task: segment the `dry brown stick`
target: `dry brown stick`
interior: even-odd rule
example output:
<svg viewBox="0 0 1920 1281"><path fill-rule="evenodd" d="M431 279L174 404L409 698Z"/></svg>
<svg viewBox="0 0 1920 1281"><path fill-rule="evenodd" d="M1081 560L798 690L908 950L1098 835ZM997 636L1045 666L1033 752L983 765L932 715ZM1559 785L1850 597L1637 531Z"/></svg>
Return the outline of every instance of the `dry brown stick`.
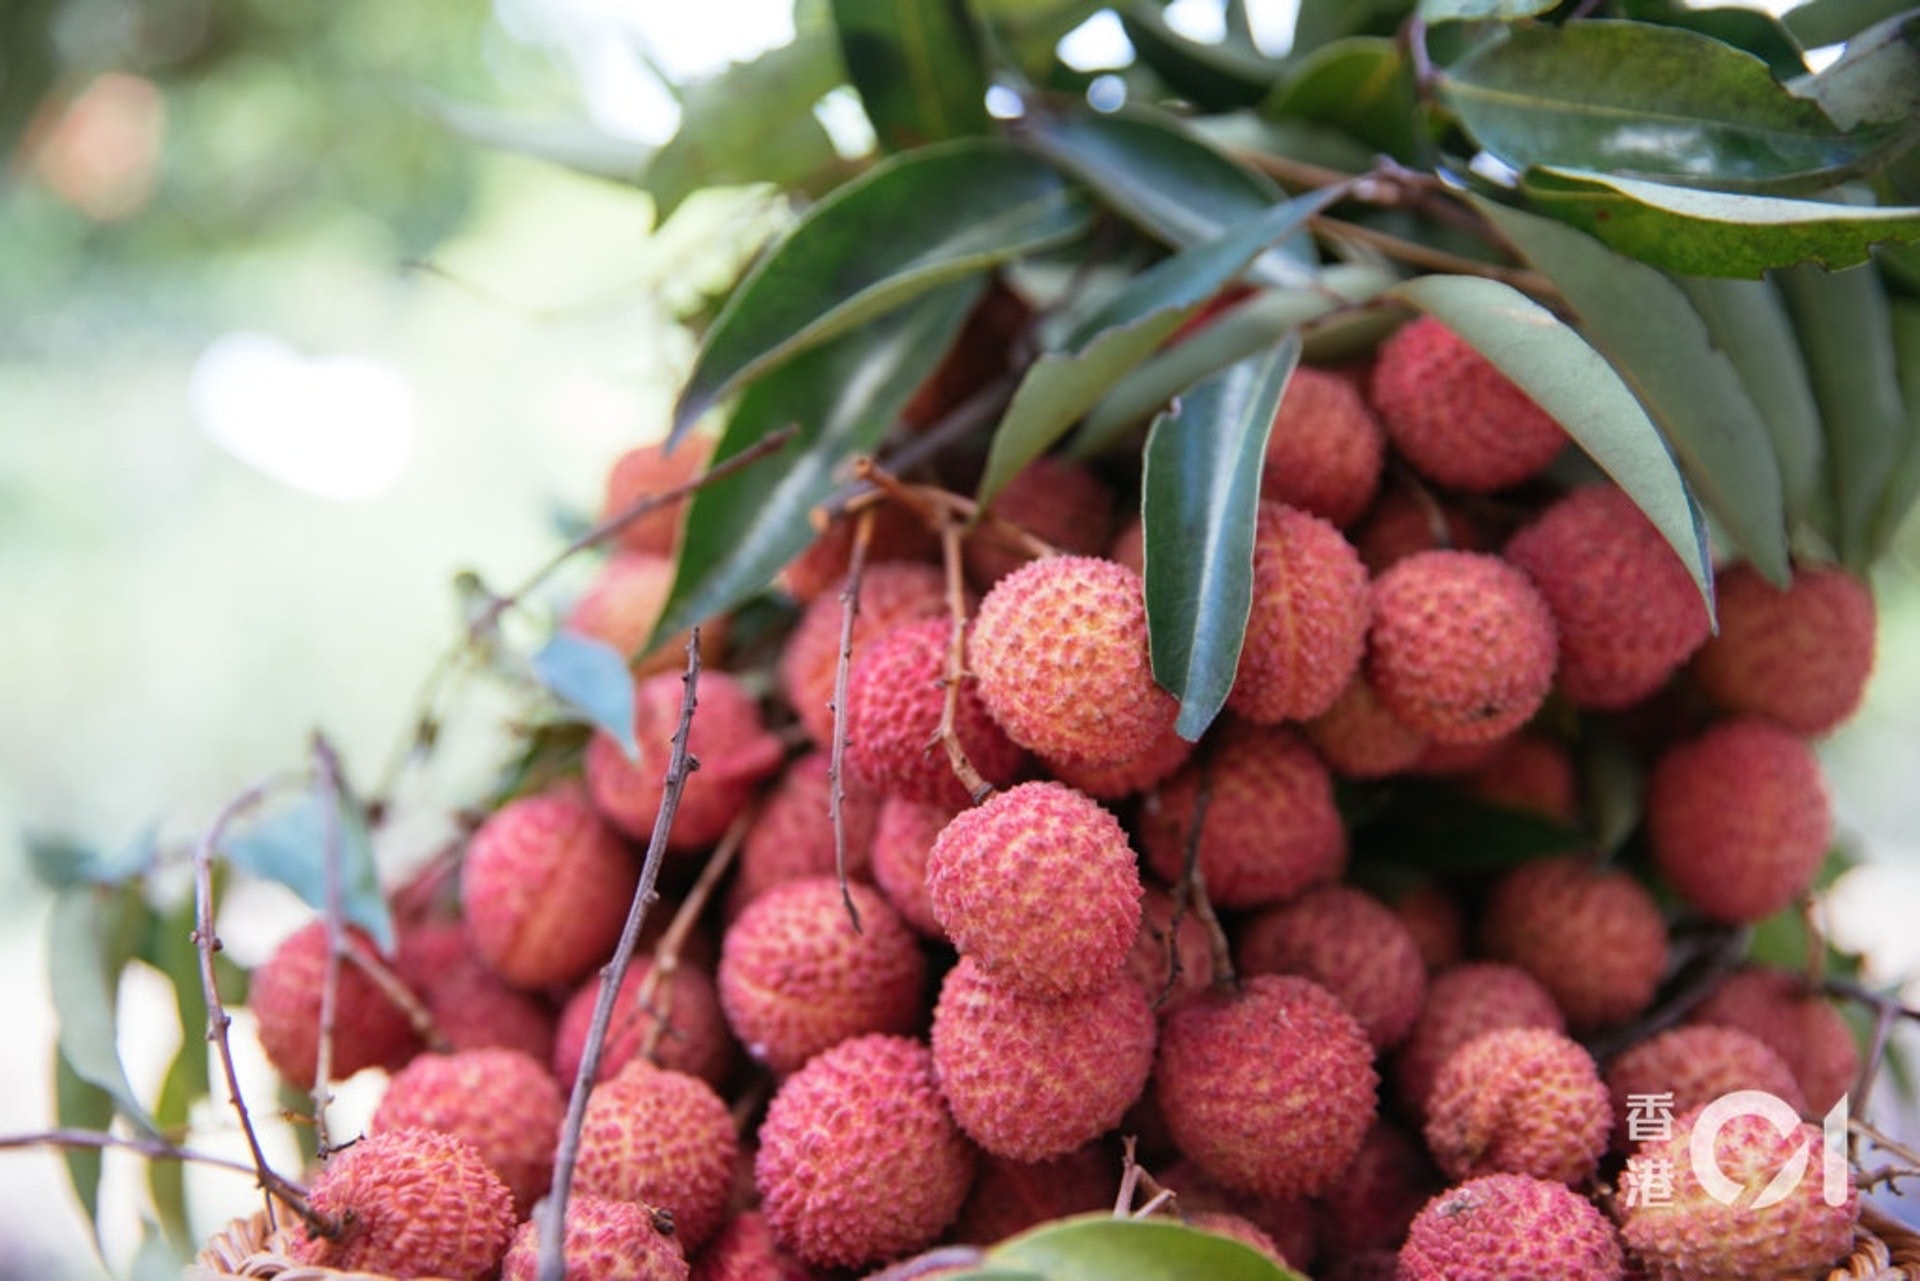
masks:
<svg viewBox="0 0 1920 1281"><path fill-rule="evenodd" d="M966 754L957 731L958 710L962 683L965 678L965 639L968 620L962 564L961 544L964 530L957 521L949 519L942 524L941 534L946 593L950 627L944 675L943 705L935 740L943 747L951 769L968 793L971 803L978 805L993 794L994 788L979 772Z"/></svg>
<svg viewBox="0 0 1920 1281"><path fill-rule="evenodd" d="M642 871L614 955L601 972L601 983L557 1147L550 1193L540 1220L538 1281L565 1281L564 1236L565 1212L580 1145L586 1107L596 1080L619 989L638 942L650 904L655 900L657 879L687 777L698 765L688 748L700 670L699 626L693 627L686 642L688 660L678 724L673 735L660 804L645 855Z"/></svg>
<svg viewBox="0 0 1920 1281"><path fill-rule="evenodd" d="M855 460L854 469L856 477L875 486L916 513L937 533L947 522L956 520L988 533L1003 543L1037 559L1063 554L1061 549L1039 538L1015 523L1006 520L973 500L936 486L908 484L868 457Z"/></svg>
<svg viewBox="0 0 1920 1281"><path fill-rule="evenodd" d="M1247 147L1232 149L1236 159L1291 186L1313 189L1335 186L1341 183L1354 181L1357 176L1329 168Z"/></svg>
<svg viewBox="0 0 1920 1281"><path fill-rule="evenodd" d="M256 1168L249 1163L177 1145L160 1140L121 1136L109 1132L68 1129L56 1129L31 1133L0 1134L0 1149L43 1147L66 1149L128 1150L150 1159L189 1162L212 1168L247 1174L257 1174Z"/></svg>
<svg viewBox="0 0 1920 1281"><path fill-rule="evenodd" d="M1211 803L1210 771L1203 759L1194 799L1191 825L1187 832L1180 885L1176 888L1175 905L1169 929L1177 950L1177 939L1184 912L1190 908L1208 932L1213 984L1222 987L1236 987L1238 982L1226 933L1209 899L1199 856L1204 822Z"/></svg>
<svg viewBox="0 0 1920 1281"><path fill-rule="evenodd" d="M370 980L390 1002L405 1014L414 1032L429 1049L435 1052L448 1052L453 1048L437 1027L428 1008L389 965L360 940L349 935L344 958Z"/></svg>
<svg viewBox="0 0 1920 1281"><path fill-rule="evenodd" d="M1539 273L1528 269L1492 264L1436 248L1372 228L1323 215L1316 215L1309 219L1311 229L1324 237L1369 247L1397 260L1428 269L1456 274L1480 276L1507 284L1528 294L1559 301L1561 295L1551 281Z"/></svg>
<svg viewBox="0 0 1920 1281"><path fill-rule="evenodd" d="M1010 370L985 383L940 419L888 456L886 469L895 476L910 472L956 441L967 437L991 423L1003 412L1017 387L1024 370ZM831 494L819 506L830 517L848 513L859 500L873 491L872 481L859 475L856 466L856 478Z"/></svg>
<svg viewBox="0 0 1920 1281"><path fill-rule="evenodd" d="M642 1057L655 1062L660 1042L666 1031L671 1012L673 989L669 982L677 968L687 939L725 873L729 870L759 810L755 805L737 816L710 855L702 872L681 903L672 921L654 947L653 964L637 994L636 1005L652 1014L654 1020L639 1050Z"/></svg>
<svg viewBox="0 0 1920 1281"><path fill-rule="evenodd" d="M831 708L833 720L828 776L830 822L833 836L836 874L845 908L855 934L862 933L861 919L851 894L847 870L847 852L843 817L844 787L844 764L847 732L846 713L852 652L861 584L869 551L874 521L873 508L860 511L855 524L846 575L840 597L843 608Z"/></svg>
<svg viewBox="0 0 1920 1281"><path fill-rule="evenodd" d="M1886 1057L1894 1024L1903 1018L1920 1021L1920 1011L1905 1005L1898 997L1877 992L1857 982L1828 979L1814 986L1814 990L1865 1005L1874 1012L1874 1023L1868 1052L1863 1059L1850 1096L1855 1108L1864 1108Z"/></svg>

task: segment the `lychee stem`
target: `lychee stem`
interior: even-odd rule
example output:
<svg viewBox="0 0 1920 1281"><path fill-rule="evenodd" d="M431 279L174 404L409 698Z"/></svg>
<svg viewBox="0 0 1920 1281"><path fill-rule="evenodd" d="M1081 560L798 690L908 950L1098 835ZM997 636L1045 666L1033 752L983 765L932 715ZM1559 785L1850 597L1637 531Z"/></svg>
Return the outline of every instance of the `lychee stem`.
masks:
<svg viewBox="0 0 1920 1281"><path fill-rule="evenodd" d="M854 634L859 607L859 595L874 525L873 508L863 509L856 517L846 577L840 596L843 609L832 700L833 726L828 776L829 790L829 815L834 844L835 872L848 918L856 935L861 932L861 921L849 889L844 818L844 764L847 732L845 711L847 703Z"/></svg>
<svg viewBox="0 0 1920 1281"><path fill-rule="evenodd" d="M947 603L951 621L945 671L942 711L936 739L943 746L951 768L976 805L990 797L994 790L968 758L958 736L957 721L961 684L965 677L964 649L967 620L961 549L963 530L958 522L948 518L940 529L946 584Z"/></svg>
<svg viewBox="0 0 1920 1281"><path fill-rule="evenodd" d="M721 879L730 868L760 808L757 804L746 809L732 823L707 860L698 879L682 901L672 921L655 946L653 967L642 982L636 1004L653 1016L640 1049L641 1056L656 1063L660 1042L668 1030L672 1011L674 987L671 982L687 938Z"/></svg>
<svg viewBox="0 0 1920 1281"><path fill-rule="evenodd" d="M1202 834L1211 799L1210 772L1204 759L1200 765L1189 827L1186 836L1182 872L1179 882L1174 888L1174 908L1168 931L1169 979L1161 1000L1176 987L1182 974L1182 962L1177 942L1185 912L1190 907L1208 933L1213 984L1225 988L1237 988L1238 982L1226 933L1210 901L1199 859Z"/></svg>

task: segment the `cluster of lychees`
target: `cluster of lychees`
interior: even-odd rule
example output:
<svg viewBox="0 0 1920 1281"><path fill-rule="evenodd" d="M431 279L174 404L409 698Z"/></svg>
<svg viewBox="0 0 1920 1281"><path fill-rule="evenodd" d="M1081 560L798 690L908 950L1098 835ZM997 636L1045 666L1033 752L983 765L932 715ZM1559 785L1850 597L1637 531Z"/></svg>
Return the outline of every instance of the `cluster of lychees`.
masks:
<svg viewBox="0 0 1920 1281"><path fill-rule="evenodd" d="M1404 327L1364 370L1300 369L1278 412L1263 478L1245 647L1224 717L1195 744L1150 667L1139 522L1118 521L1116 491L1086 466L1042 459L999 495L993 514L1063 552L1026 560L982 525L965 544L971 596L949 590L936 535L905 506L881 507L850 626L841 590L852 540L837 523L783 575L799 607L768 695L721 667L703 672L665 880L682 892L730 825L751 814L729 887L693 932L628 974L582 1130L567 1223L571 1276L725 1279L861 1275L944 1242L988 1243L1053 1217L1113 1205L1122 1133L1175 1212L1321 1278L1778 1278L1819 1272L1853 1247L1858 1196L1828 1205L1816 1176L1765 1209L1751 1203L1854 1080L1856 1047L1834 1007L1787 973L1741 969L1683 1013L1666 1009L1673 921L1754 922L1805 896L1832 838L1828 798L1809 742L1854 711L1872 663L1875 617L1868 590L1842 570L1803 563L1784 592L1737 563L1718 574L1718 635L1684 566L1625 495L1604 481L1562 492L1542 473L1568 445L1561 428L1452 333L1422 319ZM380 984L348 965L336 993L332 1071L392 1070L368 1137L331 1157L312 1181L312 1204L343 1227L296 1243L303 1261L402 1275L531 1277L534 1227L605 963L620 933L661 797L683 676L650 660L636 668L638 761L597 736L578 780L505 804L475 832L459 868L458 916L407 916L392 970L418 997L446 1049L430 1051ZM1592 856L1556 855L1473 881L1435 877L1392 900L1352 883L1341 789L1440 779L1483 801L1585 824L1577 740L1600 724L1642 755L1650 880ZM267 1052L289 1082L312 1083L325 938L318 924L295 934L259 972L251 996ZM670 578L670 522L632 526L570 624L632 651L650 630ZM1699 1176L1688 1145L1701 1106L1739 1089L1767 1090L1813 1120L1785 1135L1751 1117L1721 1130L1716 1163L1744 1192L1730 1204ZM614 471L613 508L697 465L643 449ZM1633 1100L1665 1097L1672 1124L1637 1143ZM837 732L846 764L836 833L830 763ZM951 639L965 625L958 690ZM1659 1168L1664 1190L1627 1177Z"/></svg>

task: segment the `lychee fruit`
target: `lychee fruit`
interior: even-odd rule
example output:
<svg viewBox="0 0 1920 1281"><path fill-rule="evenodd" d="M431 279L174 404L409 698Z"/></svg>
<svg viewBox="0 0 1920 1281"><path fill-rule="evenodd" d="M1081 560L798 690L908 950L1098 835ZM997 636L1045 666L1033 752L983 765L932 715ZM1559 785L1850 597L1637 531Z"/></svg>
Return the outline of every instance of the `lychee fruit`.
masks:
<svg viewBox="0 0 1920 1281"><path fill-rule="evenodd" d="M1209 987L1214 979L1214 959L1209 931L1191 906L1181 911L1172 894L1155 886L1147 886L1143 897L1141 925L1126 965L1126 971L1138 984L1156 1009L1172 1008Z"/></svg>
<svg viewBox="0 0 1920 1281"><path fill-rule="evenodd" d="M611 519L641 500L689 482L704 470L712 451L713 438L697 434L680 441L670 453L661 443L632 448L618 457L608 473L601 519ZM674 549L686 498L680 498L656 507L624 525L616 536L619 547L632 551L668 556Z"/></svg>
<svg viewBox="0 0 1920 1281"><path fill-rule="evenodd" d="M729 1026L750 1056L777 1074L790 1073L815 1054L851 1037L871 1033L905 1033L920 1024L926 984L926 962L916 935L876 889L852 882L844 888L860 918L857 930L837 881L831 877L809 877L778 885L750 904L724 934L717 980L720 1001Z"/></svg>
<svg viewBox="0 0 1920 1281"><path fill-rule="evenodd" d="M1706 1024L1691 1024L1658 1033L1622 1052L1609 1066L1605 1078L1614 1101L1614 1148L1623 1153L1648 1136L1648 1126L1671 1122L1671 1118L1743 1089L1765 1091L1787 1102L1797 1115L1807 1112L1805 1097L1786 1062L1756 1037L1733 1028ZM1657 1100L1658 1108L1650 1110L1649 1100ZM1636 1122L1636 1111L1645 1114Z"/></svg>
<svg viewBox="0 0 1920 1281"><path fill-rule="evenodd" d="M940 833L927 859L926 880L934 915L959 951L1011 988L1041 1000L1089 993L1104 987L1124 963L1139 928L1141 888L1136 857L1119 822L1096 802L1057 782L1021 784L955 816Z"/></svg>
<svg viewBox="0 0 1920 1281"><path fill-rule="evenodd" d="M1362 1028L1330 992L1304 979L1260 974L1245 981L1238 993L1211 992L1174 1009L1163 1022L1154 1079L1154 1094L1176 1145L1207 1174L1228 1188L1274 1199L1324 1192L1351 1163L1376 1116L1376 1078L1372 1048Z"/></svg>
<svg viewBox="0 0 1920 1281"><path fill-rule="evenodd" d="M830 752L814 748L791 762L766 794L746 834L726 901L726 919L733 919L750 901L777 884L807 876L836 875L836 846L831 813ZM872 881L871 848L883 797L846 770L842 780L841 825L845 847L846 875L853 880Z"/></svg>
<svg viewBox="0 0 1920 1281"><path fill-rule="evenodd" d="M1138 574L1144 574L1144 522L1136 513L1124 522L1106 553L1108 558L1129 568Z"/></svg>
<svg viewBox="0 0 1920 1281"><path fill-rule="evenodd" d="M876 885L903 919L923 937L945 941L946 937L933 908L926 880L926 865L936 839L957 811L943 806L920 804L895 797L883 800L872 844L872 874Z"/></svg>
<svg viewBox="0 0 1920 1281"><path fill-rule="evenodd" d="M1491 759L1463 777L1464 790L1481 801L1511 809L1531 813L1571 826L1579 816L1579 785L1571 755L1564 743L1537 733L1522 732L1501 741Z"/></svg>
<svg viewBox="0 0 1920 1281"><path fill-rule="evenodd" d="M1267 445L1261 477L1261 498L1291 504L1344 529L1355 522L1371 505L1383 466L1385 434L1352 380L1326 370L1303 366L1294 370L1274 418Z"/></svg>
<svg viewBox="0 0 1920 1281"><path fill-rule="evenodd" d="M1153 1065L1156 1023L1144 991L1126 975L1115 975L1101 990L1058 999L1034 999L1003 983L965 956L946 976L934 1012L931 1041L939 1088L960 1128L986 1151L1011 1160L1034 1161L1065 1155L1114 1127L1143 1091Z"/></svg>
<svg viewBox="0 0 1920 1281"><path fill-rule="evenodd" d="M721 1009L714 981L705 970L683 961L673 967L670 980L651 981L657 963L652 956L635 957L625 973L602 1046L597 1081L609 1080L639 1055L660 1024L653 1060L660 1067L693 1075L718 1088L723 1084L735 1061L735 1049ZM569 1090L576 1081L604 979L596 975L580 985L570 996L562 1012L551 1061L554 1074Z"/></svg>
<svg viewBox="0 0 1920 1281"><path fill-rule="evenodd" d="M1578 1185L1592 1175L1608 1147L1613 1119L1611 1097L1589 1052L1564 1034L1544 1028L1510 1028L1482 1034L1451 1054L1442 1066L1427 1099L1424 1132L1430 1152L1443 1171L1456 1180L1492 1173L1516 1173Z"/></svg>
<svg viewBox="0 0 1920 1281"><path fill-rule="evenodd" d="M1056 556L1032 562L1001 579L982 601L967 642L968 667L977 675L979 694L987 709L1013 741L1044 757L1101 765L1118 764L1145 753L1173 726L1178 710L1177 700L1154 680L1150 659L1142 579L1116 562L1085 556Z"/></svg>
<svg viewBox="0 0 1920 1281"><path fill-rule="evenodd" d="M692 1281L816 1281L816 1272L783 1249L776 1240L763 1212L758 1209L747 1209L734 1214L693 1262Z"/></svg>
<svg viewBox="0 0 1920 1281"><path fill-rule="evenodd" d="M1369 1130L1353 1162L1319 1198L1320 1233L1326 1252L1336 1257L1359 1256L1370 1252L1398 1250L1414 1217L1441 1186L1440 1176L1421 1144L1400 1127L1382 1119Z"/></svg>
<svg viewBox="0 0 1920 1281"><path fill-rule="evenodd" d="M1517 484L1542 472L1568 442L1560 425L1484 356L1439 320L1423 315L1403 327L1380 347L1369 388L1370 398L1395 449L1424 476L1446 487L1488 493Z"/></svg>
<svg viewBox="0 0 1920 1281"><path fill-rule="evenodd" d="M1753 1035L1780 1056L1792 1071L1811 1110L1822 1115L1853 1088L1859 1073L1859 1050L1850 1027L1831 1001L1808 988L1797 975L1755 966L1736 970L1688 1014L1688 1022L1727 1026Z"/></svg>
<svg viewBox="0 0 1920 1281"><path fill-rule="evenodd" d="M297 1089L310 1090L315 1083L329 942L327 922L315 919L291 933L253 973L248 1001L257 1023L260 1044L281 1079ZM367 1067L399 1067L420 1047L409 1018L369 974L345 955L337 965L329 1075L340 1081ZM360 930L348 927L345 940L350 951L377 957L372 941Z"/></svg>
<svg viewBox="0 0 1920 1281"><path fill-rule="evenodd" d="M1504 557L1527 574L1552 611L1559 637L1557 685L1576 706L1609 709L1623 708L1651 694L1706 641L1711 627L1706 605L1682 561L1632 499L1610 483L1578 488L1557 501L1507 542Z"/></svg>
<svg viewBox="0 0 1920 1281"><path fill-rule="evenodd" d="M1192 756L1197 745L1170 728L1143 753L1119 764L1095 765L1062 759L1049 762L1049 769L1055 779L1101 801L1118 801L1153 787L1168 778Z"/></svg>
<svg viewBox="0 0 1920 1281"><path fill-rule="evenodd" d="M1414 1219L1399 1255L1399 1281L1535 1281L1549 1277L1562 1281L1623 1281L1624 1261L1616 1232L1594 1204L1559 1182L1502 1172L1470 1180L1433 1197Z"/></svg>
<svg viewBox="0 0 1920 1281"><path fill-rule="evenodd" d="M689 1266L670 1229L662 1231L662 1216L638 1203L590 1196L569 1196L566 1207L563 1249L565 1275L601 1281L688 1281ZM538 1281L541 1217L523 1222L514 1235L502 1262L501 1281Z"/></svg>
<svg viewBox="0 0 1920 1281"><path fill-rule="evenodd" d="M1438 881L1428 880L1402 894L1391 906L1408 929L1430 974L1457 965L1465 955L1465 918L1458 900Z"/></svg>
<svg viewBox="0 0 1920 1281"><path fill-rule="evenodd" d="M857 520L844 514L825 528L779 572L776 582L787 594L802 605L810 603L844 580L850 565ZM865 563L870 566L890 562L931 562L939 556L939 536L923 517L901 504L888 502L874 508Z"/></svg>
<svg viewBox="0 0 1920 1281"><path fill-rule="evenodd" d="M1228 1213L1250 1222L1273 1242L1283 1257L1306 1264L1320 1253L1320 1218L1313 1198L1302 1196L1270 1198L1230 1190L1205 1174L1193 1160L1182 1157L1155 1172L1162 1187L1175 1193L1177 1208L1186 1215Z"/></svg>
<svg viewBox="0 0 1920 1281"><path fill-rule="evenodd" d="M1250 614L1228 706L1243 717L1264 724L1310 719L1329 710L1359 669L1371 616L1368 577L1357 553L1333 525L1320 517L1278 503L1262 502L1258 509L1253 555Z"/></svg>
<svg viewBox="0 0 1920 1281"><path fill-rule="evenodd" d="M1111 487L1087 466L1057 457L1043 455L1016 473L988 504L989 524L973 531L962 546L968 579L984 591L1028 561L1028 555L1007 543L990 525L1001 520L1070 555L1104 556L1115 532L1115 496Z"/></svg>
<svg viewBox="0 0 1920 1281"><path fill-rule="evenodd" d="M303 1224L295 1233L288 1251L297 1263L349 1272L476 1281L491 1276L506 1248L516 1223L513 1197L507 1185L466 1139L429 1130L396 1129L375 1133L330 1155L310 1185L308 1203L317 1216L339 1225L334 1236L316 1235Z"/></svg>
<svg viewBox="0 0 1920 1281"><path fill-rule="evenodd" d="M1445 1061L1459 1049L1482 1034L1507 1028L1537 1028L1565 1031L1565 1018L1550 994L1537 980L1515 966L1486 962L1461 964L1430 978L1427 999L1409 1037L1399 1049L1395 1062L1395 1081L1400 1098L1414 1116L1423 1116L1428 1096Z"/></svg>
<svg viewBox="0 0 1920 1281"><path fill-rule="evenodd" d="M602 641L630 660L636 673L643 675L670 669L676 671L685 666L685 631L666 638L643 655L642 648L652 636L673 584L675 563L665 555L627 551L610 556L564 618L566 629ZM702 624L700 646L703 660L716 664L725 648L726 620L717 617Z"/></svg>
<svg viewBox="0 0 1920 1281"><path fill-rule="evenodd" d="M544 1064L517 1050L484 1049L419 1055L391 1078L371 1121L371 1130L426 1129L465 1138L510 1187L518 1214L523 1216L546 1190L551 1178L557 1140L566 1105L561 1089Z"/></svg>
<svg viewBox="0 0 1920 1281"><path fill-rule="evenodd" d="M1763 716L1807 737L1823 735L1851 717L1861 702L1875 659L1876 608L1867 583L1838 566L1800 565L1785 591L1775 588L1748 564L1725 567L1716 577L1718 631L1696 654L1691 671L1706 697L1725 711Z"/></svg>
<svg viewBox="0 0 1920 1281"><path fill-rule="evenodd" d="M480 960L462 923L451 920L416 924L401 932L393 970L421 1000L439 1037L450 1050L497 1047L519 1050L545 1063L551 1057L555 1033L555 1013L542 998L507 984Z"/></svg>
<svg viewBox="0 0 1920 1281"><path fill-rule="evenodd" d="M854 663L849 676L845 760L850 773L884 794L957 808L971 800L968 789L957 776L939 735L947 696L947 668L952 626L948 619L924 619L897 627L865 648ZM968 761L989 786L1004 787L1016 780L1026 756L989 715L970 676L961 676L953 730Z"/></svg>
<svg viewBox="0 0 1920 1281"><path fill-rule="evenodd" d="M587 1104L573 1183L573 1192L642 1203L671 1213L675 1235L685 1252L697 1252L726 1219L740 1143L726 1101L701 1079L636 1060L594 1090Z"/></svg>
<svg viewBox="0 0 1920 1281"><path fill-rule="evenodd" d="M1522 572L1500 558L1480 553L1433 551L1407 557L1373 581L1373 623L1368 637L1367 673L1379 698L1394 715L1416 730L1444 743L1484 743L1503 737L1525 723L1541 705L1552 685L1557 648L1553 620L1546 604Z"/></svg>
<svg viewBox="0 0 1920 1281"><path fill-rule="evenodd" d="M1852 1249L1860 1201L1842 1162L1839 1187L1827 1188L1822 1127L1807 1122L1778 1130L1775 1119L1752 1111L1734 1113L1712 1136L1700 1135L1701 1159L1694 1160L1694 1130L1704 1111L1699 1108L1676 1117L1669 1137L1642 1142L1629 1162L1616 1203L1621 1238L1643 1273L1656 1281L1684 1281L1704 1277L1734 1277L1768 1281L1823 1273ZM1670 1186L1654 1197L1635 1187L1636 1170L1656 1169L1671 1175ZM1806 1162L1799 1179L1783 1190L1776 1180L1795 1161ZM1704 1177L1727 1181L1727 1188L1710 1187Z"/></svg>
<svg viewBox="0 0 1920 1281"><path fill-rule="evenodd" d="M1287 727L1264 727L1230 718L1211 731L1207 750L1178 771L1142 804L1138 824L1142 849L1153 872L1171 885L1183 876L1202 788L1208 795L1198 839L1198 864L1212 905L1226 908L1253 907L1285 900L1313 886L1337 880L1346 866L1347 833L1335 805L1330 775L1321 760L1297 733Z"/></svg>
<svg viewBox="0 0 1920 1281"><path fill-rule="evenodd" d="M1370 574L1377 577L1400 560L1420 552L1438 550L1481 552L1490 550L1495 542L1486 524L1454 503L1442 502L1422 487L1397 485L1384 492L1363 521L1351 533L1352 540Z"/></svg>
<svg viewBox="0 0 1920 1281"><path fill-rule="evenodd" d="M1769 721L1753 716L1717 723L1696 738L1669 748L1653 766L1646 791L1647 824L1656 866L1677 893L1705 916L1728 923L1755 922L1789 905L1810 888L1832 840L1833 816L1819 763L1805 740Z"/></svg>
<svg viewBox="0 0 1920 1281"><path fill-rule="evenodd" d="M1650 891L1627 873L1570 856L1535 859L1506 874L1496 885L1483 912L1481 939L1487 956L1525 969L1549 991L1573 1028L1592 1029L1621 1023L1647 1008L1667 968L1668 944L1666 923Z"/></svg>
<svg viewBox="0 0 1920 1281"><path fill-rule="evenodd" d="M815 1057L779 1086L760 1128L754 1178L776 1240L804 1260L820 1266L851 1267L899 1257L929 1245L958 1215L973 1179L975 1152L952 1118L935 1083L932 1054L924 1044L901 1036L869 1035L847 1041Z"/></svg>
<svg viewBox="0 0 1920 1281"><path fill-rule="evenodd" d="M1402 1041L1411 1030L1425 1000L1427 974L1410 932L1392 910L1361 890L1342 884L1319 886L1290 901L1264 909L1241 926L1237 941L1237 961L1242 974L1292 974L1312 980L1333 993L1362 1026L1374 1048L1384 1050Z"/></svg>
<svg viewBox="0 0 1920 1281"><path fill-rule="evenodd" d="M789 632L778 663L779 685L788 703L814 743L824 746L832 742L834 719L833 703L844 621L846 582L844 578L813 599ZM852 657L857 660L864 647L901 624L921 619L949 616L945 580L939 566L912 562L886 562L867 566L861 577L852 634Z"/></svg>
<svg viewBox="0 0 1920 1281"><path fill-rule="evenodd" d="M1369 780L1388 777L1411 768L1422 756L1431 740L1395 717L1380 700L1364 671L1358 671L1327 710L1304 724L1302 731L1334 773L1346 778Z"/></svg>
<svg viewBox="0 0 1920 1281"><path fill-rule="evenodd" d="M1057 1157L1026 1163L984 1153L978 1161L973 1186L947 1239L988 1246L1053 1219L1112 1208L1119 1183L1119 1165L1103 1145L1094 1141Z"/></svg>
<svg viewBox="0 0 1920 1281"><path fill-rule="evenodd" d="M619 937L639 876L639 865L624 843L574 786L511 801L486 818L469 842L461 873L461 898L469 939L485 964L512 985L527 988L576 982L611 953Z"/></svg>

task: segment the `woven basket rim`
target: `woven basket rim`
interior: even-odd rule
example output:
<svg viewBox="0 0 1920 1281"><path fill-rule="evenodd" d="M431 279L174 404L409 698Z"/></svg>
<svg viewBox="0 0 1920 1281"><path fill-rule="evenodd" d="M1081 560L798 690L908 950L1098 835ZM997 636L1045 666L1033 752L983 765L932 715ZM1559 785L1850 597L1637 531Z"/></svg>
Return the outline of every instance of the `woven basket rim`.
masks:
<svg viewBox="0 0 1920 1281"><path fill-rule="evenodd" d="M188 1281L214 1281L235 1277L273 1281L401 1281L387 1274L344 1270L296 1262L291 1255L292 1233L289 1225L295 1221L291 1211L281 1210L279 1228L273 1226L265 1209L234 1219L206 1243L185 1275ZM454 1281L448 1278L422 1277L411 1281Z"/></svg>

